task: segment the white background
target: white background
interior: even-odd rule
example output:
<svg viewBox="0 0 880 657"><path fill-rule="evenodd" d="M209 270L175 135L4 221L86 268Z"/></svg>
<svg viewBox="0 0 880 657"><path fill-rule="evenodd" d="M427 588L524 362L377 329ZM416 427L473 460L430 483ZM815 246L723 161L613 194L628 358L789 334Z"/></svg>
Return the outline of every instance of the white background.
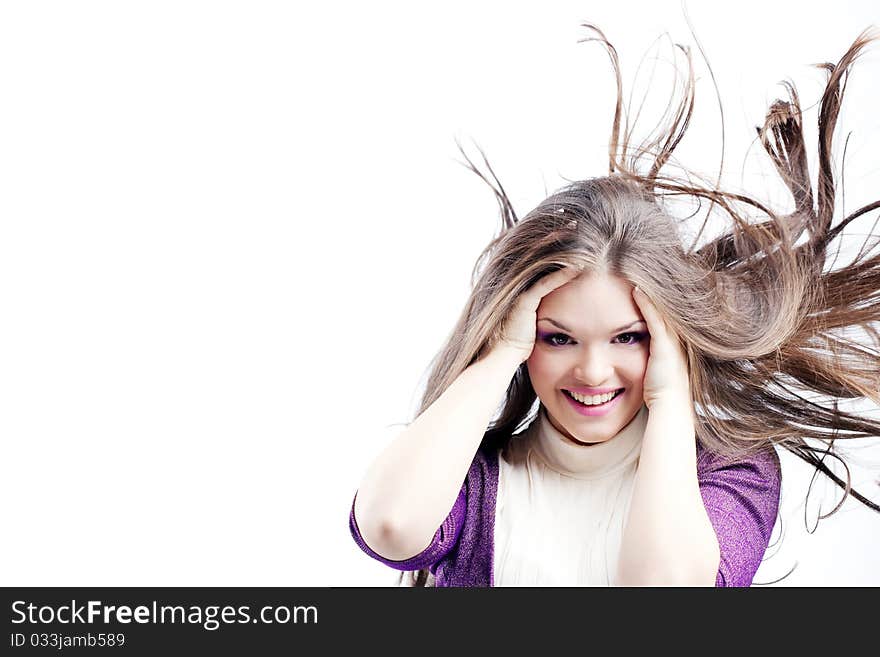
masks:
<svg viewBox="0 0 880 657"><path fill-rule="evenodd" d="M154 2L6 2L0 10L0 497L0 585L213 585L300 586L391 585L397 573L361 554L348 533L348 511L361 475L388 438L387 425L409 420L428 365L466 302L472 263L499 225L489 188L458 164L454 138L483 146L521 216L566 180L603 174L614 92L610 65L598 44L578 44L583 20L597 23L617 47L629 82L644 52L661 33L695 47L679 2L464 2L426 3ZM731 183L773 187L770 169L753 142L755 127L787 76L799 83L805 107L816 101L824 76L809 64L838 59L861 30L880 21L875 1L833 3L777 2L691 3L689 14L723 93ZM755 581L769 581L799 565L783 585L880 585L880 517L851 499L812 535L805 532L803 503L812 470L786 453L783 459L783 544L771 549ZM879 44L855 67L838 135L838 157L848 129L846 206L851 209L877 198L877 124ZM698 110L680 159L710 175L718 168L720 126L713 87L698 52ZM880 455L875 440L854 469L856 486L876 500ZM839 493L820 478L810 504L827 510Z"/></svg>

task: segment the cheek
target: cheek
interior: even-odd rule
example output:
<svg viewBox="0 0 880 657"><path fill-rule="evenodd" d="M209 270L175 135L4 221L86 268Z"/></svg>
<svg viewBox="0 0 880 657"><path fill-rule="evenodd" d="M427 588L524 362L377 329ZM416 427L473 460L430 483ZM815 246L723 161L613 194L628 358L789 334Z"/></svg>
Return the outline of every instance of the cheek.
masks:
<svg viewBox="0 0 880 657"><path fill-rule="evenodd" d="M649 355L646 349L643 353L634 354L632 358L628 359L625 366L625 370L628 378L636 385L642 386L647 369Z"/></svg>
<svg viewBox="0 0 880 657"><path fill-rule="evenodd" d="M565 373L565 359L552 356L543 351L539 351L536 349L526 362L528 373L534 389L537 391L545 390L549 387L554 387L559 378Z"/></svg>
<svg viewBox="0 0 880 657"><path fill-rule="evenodd" d="M540 391L558 387L560 381L570 377L572 369L577 366L577 358L567 358L565 354L557 353L551 353L536 349L526 362L527 370L534 389ZM618 375L624 377L633 385L638 387L642 386L647 368L649 353L647 348L636 353L626 355L620 358L614 365Z"/></svg>

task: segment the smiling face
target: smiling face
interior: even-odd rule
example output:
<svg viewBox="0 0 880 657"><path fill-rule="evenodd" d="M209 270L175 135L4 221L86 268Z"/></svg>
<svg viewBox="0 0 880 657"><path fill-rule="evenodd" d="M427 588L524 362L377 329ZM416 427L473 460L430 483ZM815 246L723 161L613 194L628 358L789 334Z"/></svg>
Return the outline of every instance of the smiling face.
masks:
<svg viewBox="0 0 880 657"><path fill-rule="evenodd" d="M526 363L531 382L554 427L571 440L580 444L600 443L611 439L632 420L643 404L643 383L649 355L649 337L646 324L632 296L632 286L622 279L602 274L585 274L558 288L543 298L537 310L537 335L534 349ZM569 392L596 392L588 389L624 391L609 402L594 406L584 405L573 399ZM588 403L605 400L605 396L592 397L588 394L579 398Z"/></svg>

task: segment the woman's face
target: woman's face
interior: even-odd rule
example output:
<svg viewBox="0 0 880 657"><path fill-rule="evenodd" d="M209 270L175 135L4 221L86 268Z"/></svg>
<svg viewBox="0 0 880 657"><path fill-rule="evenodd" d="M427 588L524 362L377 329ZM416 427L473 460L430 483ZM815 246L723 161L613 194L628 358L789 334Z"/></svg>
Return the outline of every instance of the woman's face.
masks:
<svg viewBox="0 0 880 657"><path fill-rule="evenodd" d="M601 274L585 274L558 288L543 298L537 310L537 335L534 349L526 363L531 382L554 427L569 439L581 444L605 442L613 437L632 420L643 404L643 382L649 355L649 337L646 324L632 296L632 285L618 278ZM592 398L589 394L597 389L617 391L622 388L624 392L609 402L589 407L573 400L569 392L588 393L580 400L588 402L604 401L605 397Z"/></svg>

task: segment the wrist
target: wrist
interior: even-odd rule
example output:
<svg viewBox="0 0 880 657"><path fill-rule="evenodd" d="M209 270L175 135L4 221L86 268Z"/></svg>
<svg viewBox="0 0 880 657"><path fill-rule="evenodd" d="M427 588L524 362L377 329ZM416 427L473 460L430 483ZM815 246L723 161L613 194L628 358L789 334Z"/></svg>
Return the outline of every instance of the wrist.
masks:
<svg viewBox="0 0 880 657"><path fill-rule="evenodd" d="M502 367L506 366L514 371L531 355L521 350L504 343L500 343L492 347L484 358L484 360L490 360Z"/></svg>
<svg viewBox="0 0 880 657"><path fill-rule="evenodd" d="M646 403L648 407L650 415L657 417L661 417L669 421L674 421L679 424L686 423L692 430L696 424L696 415L694 410L693 403L689 395L681 394L670 394L653 399L650 404Z"/></svg>

